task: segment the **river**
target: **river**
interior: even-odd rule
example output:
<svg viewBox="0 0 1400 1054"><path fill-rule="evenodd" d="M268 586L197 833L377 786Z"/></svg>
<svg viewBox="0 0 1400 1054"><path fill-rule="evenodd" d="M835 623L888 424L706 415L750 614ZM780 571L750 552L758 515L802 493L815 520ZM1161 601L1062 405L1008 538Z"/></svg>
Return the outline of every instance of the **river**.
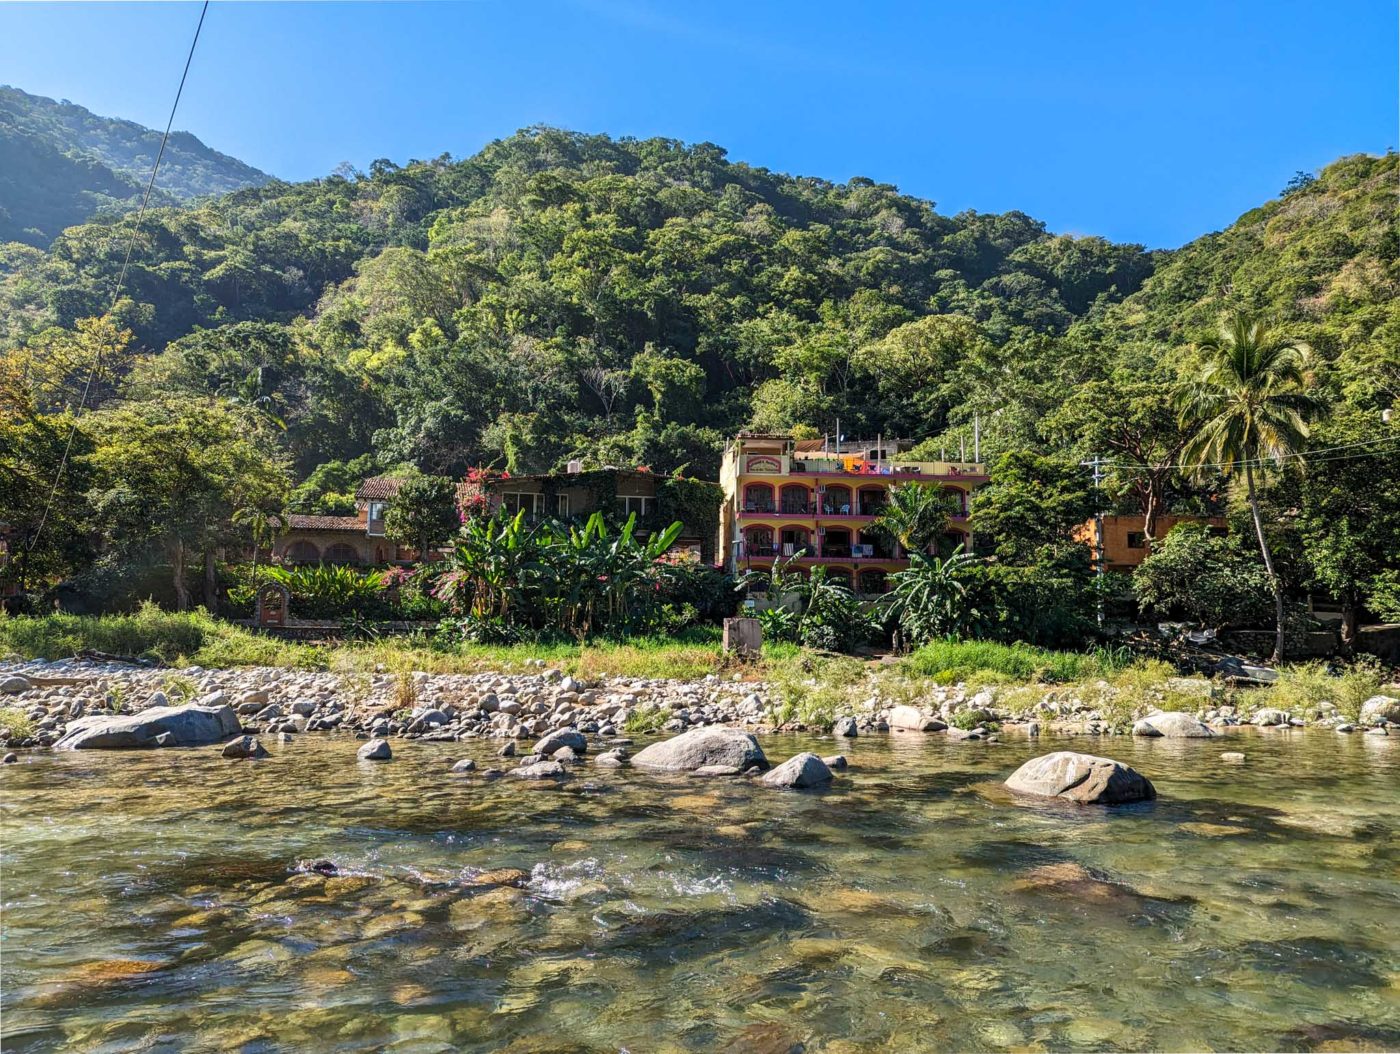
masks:
<svg viewBox="0 0 1400 1054"><path fill-rule="evenodd" d="M936 735L871 736L839 744L852 763L828 792L785 792L737 780L674 778L581 766L563 787L448 773L458 757L490 764L495 743L403 743L389 763L356 762L352 737L303 735L260 762L222 761L216 749L33 754L0 771L4 827L2 1003L4 1051L703 1051L1190 1050L1395 1050L1400 1042L1400 737L1244 730L1209 741L1114 738L951 743ZM1110 809L1018 800L998 786L1024 759L1059 748L1110 755L1153 779L1158 801ZM800 748L833 754L833 740L771 735L762 742L775 764ZM330 859L340 871L330 879L297 865ZM1222 750L1244 751L1244 763L1221 761Z"/></svg>

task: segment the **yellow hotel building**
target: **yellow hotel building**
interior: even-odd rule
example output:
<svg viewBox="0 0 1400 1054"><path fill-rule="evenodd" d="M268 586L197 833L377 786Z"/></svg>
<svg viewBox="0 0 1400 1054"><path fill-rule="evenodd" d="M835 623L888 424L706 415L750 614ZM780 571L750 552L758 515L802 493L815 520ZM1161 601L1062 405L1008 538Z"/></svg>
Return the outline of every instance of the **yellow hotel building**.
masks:
<svg viewBox="0 0 1400 1054"><path fill-rule="evenodd" d="M793 565L796 570L821 565L860 596L885 592L887 573L908 566L908 557L897 544L872 528L892 486L909 482L936 486L955 495L958 505L945 541L971 547L972 538L967 525L970 497L987 479L982 463L911 461L901 456L912 444L894 440L843 442L837 445L825 439L796 440L789 435L742 433L727 444L719 476L724 495L720 529L720 550L730 571L761 570L776 560L804 553Z"/></svg>

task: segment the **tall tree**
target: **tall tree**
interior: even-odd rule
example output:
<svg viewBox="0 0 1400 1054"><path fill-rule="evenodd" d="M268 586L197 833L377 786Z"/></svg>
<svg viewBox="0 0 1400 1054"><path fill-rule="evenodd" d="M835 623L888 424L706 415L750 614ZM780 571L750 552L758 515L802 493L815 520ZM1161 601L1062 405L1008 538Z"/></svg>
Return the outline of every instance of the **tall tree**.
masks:
<svg viewBox="0 0 1400 1054"><path fill-rule="evenodd" d="M1276 570L1259 510L1256 476L1271 461L1278 463L1301 452L1309 433L1309 421L1321 409L1309 373L1310 348L1281 334L1264 321L1242 312L1221 318L1218 334L1197 344L1204 361L1195 375L1182 383L1175 394L1182 425L1193 433L1183 449L1183 459L1202 473L1215 470L1229 477L1243 472L1249 506L1275 603L1276 629L1273 662L1282 661L1285 650L1285 613L1283 584Z"/></svg>
<svg viewBox="0 0 1400 1054"><path fill-rule="evenodd" d="M435 543L446 542L459 525L454 481L447 476L413 476L403 482L390 507L385 519L385 534L392 540L415 548L420 562L425 562Z"/></svg>
<svg viewBox="0 0 1400 1054"><path fill-rule="evenodd" d="M216 549L234 540L233 517L237 509L256 508L272 511L283 507L288 481L282 458L268 432L260 430L256 420L214 400L167 399L128 404L94 414L90 425L95 447L86 460L98 477L90 496L94 518L112 549L129 552L156 549L168 560L178 607L187 611L191 601L186 575L192 556L201 559L205 569L205 604L214 605L211 568Z"/></svg>

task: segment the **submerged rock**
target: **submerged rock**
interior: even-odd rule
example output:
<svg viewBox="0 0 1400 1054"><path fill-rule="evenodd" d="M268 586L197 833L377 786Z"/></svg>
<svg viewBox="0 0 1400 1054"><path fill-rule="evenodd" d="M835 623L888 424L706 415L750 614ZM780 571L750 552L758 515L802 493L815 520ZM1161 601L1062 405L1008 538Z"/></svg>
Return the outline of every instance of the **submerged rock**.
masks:
<svg viewBox="0 0 1400 1054"><path fill-rule="evenodd" d="M55 749L128 749L155 746L199 746L211 744L238 734L241 726L231 706L205 707L197 705L181 706L154 706L129 716L96 716L81 718L69 724L67 731L55 744Z"/></svg>
<svg viewBox="0 0 1400 1054"><path fill-rule="evenodd" d="M1174 738L1205 738L1217 735L1214 731L1191 715L1183 712L1163 712L1150 715L1136 722L1132 731L1135 736Z"/></svg>
<svg viewBox="0 0 1400 1054"><path fill-rule="evenodd" d="M814 753L804 752L789 759L760 777L761 782L770 786L798 789L818 787L828 785L833 780L833 773L826 763Z"/></svg>
<svg viewBox="0 0 1400 1054"><path fill-rule="evenodd" d="M259 759L269 757L268 751L264 748L256 737L249 735L243 735L223 746L221 754L223 758L238 759Z"/></svg>
<svg viewBox="0 0 1400 1054"><path fill-rule="evenodd" d="M375 761L390 760L392 756L392 749L386 739L372 739L361 746L357 752L358 759Z"/></svg>
<svg viewBox="0 0 1400 1054"><path fill-rule="evenodd" d="M560 762L550 761L538 761L528 764L521 765L509 771L509 775L517 778L534 780L549 779L567 779L567 771Z"/></svg>
<svg viewBox="0 0 1400 1054"><path fill-rule="evenodd" d="M632 761L634 767L656 771L673 772L693 771L707 766L724 766L743 770L755 765L766 769L769 763L754 735L736 729L714 726L695 728L662 742L653 744L638 752Z"/></svg>
<svg viewBox="0 0 1400 1054"><path fill-rule="evenodd" d="M474 771L477 767L476 762L472 759L463 759L453 764L451 772L467 772Z"/></svg>
<svg viewBox="0 0 1400 1054"><path fill-rule="evenodd" d="M1083 804L1118 804L1156 798L1155 789L1149 780L1121 762L1111 759L1067 751L1060 751L1029 760L1004 782L1008 788L1019 793L1043 797L1056 797Z"/></svg>
<svg viewBox="0 0 1400 1054"><path fill-rule="evenodd" d="M1226 751L1220 754L1221 760L1236 763L1246 761L1246 755L1241 752Z"/></svg>
<svg viewBox="0 0 1400 1054"><path fill-rule="evenodd" d="M0 763L5 764L11 764L19 762L18 756L13 752L8 752L0 759Z"/></svg>

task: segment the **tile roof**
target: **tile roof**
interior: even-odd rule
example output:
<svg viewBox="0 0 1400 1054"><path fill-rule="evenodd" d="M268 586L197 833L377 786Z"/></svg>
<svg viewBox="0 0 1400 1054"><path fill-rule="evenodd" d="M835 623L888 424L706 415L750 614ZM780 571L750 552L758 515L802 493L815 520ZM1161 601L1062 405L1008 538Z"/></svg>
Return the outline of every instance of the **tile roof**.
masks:
<svg viewBox="0 0 1400 1054"><path fill-rule="evenodd" d="M379 476L365 479L354 494L357 499L380 500L390 499L396 496L404 481L403 477Z"/></svg>
<svg viewBox="0 0 1400 1054"><path fill-rule="evenodd" d="M355 516L334 516L290 514L288 518L288 527L292 530L304 530L365 531L365 524Z"/></svg>

